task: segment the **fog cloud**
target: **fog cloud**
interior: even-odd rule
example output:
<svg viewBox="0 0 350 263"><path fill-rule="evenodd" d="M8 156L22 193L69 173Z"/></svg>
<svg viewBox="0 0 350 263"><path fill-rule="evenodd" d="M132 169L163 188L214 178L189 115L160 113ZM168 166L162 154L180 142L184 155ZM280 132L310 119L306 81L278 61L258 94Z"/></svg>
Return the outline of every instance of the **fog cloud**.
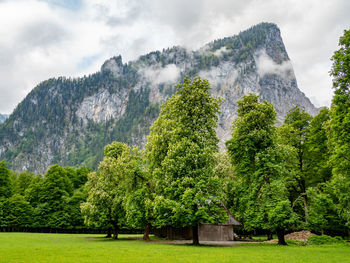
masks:
<svg viewBox="0 0 350 263"><path fill-rule="evenodd" d="M159 66L154 67L150 68L145 68L141 70L141 74L143 74L149 82L150 82L154 85L158 85L162 83L167 84L172 84L178 80L180 76L180 69L174 64L170 64L163 68Z"/></svg>
<svg viewBox="0 0 350 263"><path fill-rule="evenodd" d="M293 72L293 68L291 63L288 59L288 61L284 61L280 64L275 63L272 58L267 55L265 50L261 50L256 54L255 59L259 76L262 77L266 75L267 74L272 74L279 75L285 78L288 78L291 74Z"/></svg>

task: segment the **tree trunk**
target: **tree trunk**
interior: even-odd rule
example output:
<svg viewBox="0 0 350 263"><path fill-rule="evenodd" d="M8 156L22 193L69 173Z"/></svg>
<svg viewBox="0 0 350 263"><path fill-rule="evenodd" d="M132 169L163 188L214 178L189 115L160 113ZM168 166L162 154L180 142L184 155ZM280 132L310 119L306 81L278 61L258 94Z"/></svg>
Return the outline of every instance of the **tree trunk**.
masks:
<svg viewBox="0 0 350 263"><path fill-rule="evenodd" d="M268 231L267 236L267 240L272 240L273 239L273 235L271 231Z"/></svg>
<svg viewBox="0 0 350 263"><path fill-rule="evenodd" d="M151 224L149 223L147 223L144 230L143 240L148 241L150 241L149 235L151 228Z"/></svg>
<svg viewBox="0 0 350 263"><path fill-rule="evenodd" d="M308 210L307 201L307 197L306 193L304 193L303 198L304 204L305 218L305 223L308 223Z"/></svg>
<svg viewBox="0 0 350 263"><path fill-rule="evenodd" d="M198 228L198 224L194 225L196 226L192 226L193 241L193 245L199 245L199 237Z"/></svg>
<svg viewBox="0 0 350 263"><path fill-rule="evenodd" d="M110 227L107 231L106 239L107 238L111 238L112 236Z"/></svg>
<svg viewBox="0 0 350 263"><path fill-rule="evenodd" d="M287 245L287 243L285 241L284 234L284 230L282 229L277 229L278 243L280 245Z"/></svg>
<svg viewBox="0 0 350 263"><path fill-rule="evenodd" d="M119 227L118 226L114 226L113 231L113 239L118 239L119 229Z"/></svg>

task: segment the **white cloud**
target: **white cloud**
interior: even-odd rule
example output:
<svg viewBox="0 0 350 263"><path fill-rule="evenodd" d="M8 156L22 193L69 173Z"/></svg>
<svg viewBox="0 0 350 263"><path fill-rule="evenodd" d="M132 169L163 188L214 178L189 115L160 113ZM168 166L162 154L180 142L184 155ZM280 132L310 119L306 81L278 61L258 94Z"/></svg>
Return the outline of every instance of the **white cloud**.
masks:
<svg viewBox="0 0 350 263"><path fill-rule="evenodd" d="M174 64L170 64L163 68L159 66L158 66L151 68L145 68L141 70L141 71L149 82L150 82L154 85L157 85L162 83L167 84L171 84L177 81L180 75L180 69Z"/></svg>
<svg viewBox="0 0 350 263"><path fill-rule="evenodd" d="M255 56L256 63L259 76L262 77L266 75L267 74L272 74L279 75L285 78L286 78L290 77L293 69L292 65L290 61L284 61L280 64L275 63L272 58L267 55L265 50L260 50Z"/></svg>
<svg viewBox="0 0 350 263"><path fill-rule="evenodd" d="M318 106L325 103L329 105L332 96L331 79L328 73L331 67L330 57L337 48L337 42L344 29L349 29L350 17L347 12L350 8L350 1L344 0L325 1L311 0L250 0L242 1L220 0L172 0L168 1L158 0L81 0L80 4L71 9L72 5L68 1L34 0L2 0L0 4L0 113L10 113L31 89L42 80L63 75L68 76L76 76L97 71L105 60L121 53L124 62L134 59L147 52L178 45L191 49L196 49L215 39L233 35L253 25L263 21L276 23L280 27L283 39L292 62L300 89ZM174 74L175 70L170 68L168 74Z"/></svg>
<svg viewBox="0 0 350 263"><path fill-rule="evenodd" d="M224 56L225 53L227 53L227 49L226 46L224 46L214 52L214 55L218 57L220 57Z"/></svg>
<svg viewBox="0 0 350 263"><path fill-rule="evenodd" d="M238 73L234 70L235 66L232 62L224 62L226 63L222 63L217 67L213 67L209 70L205 70L198 73L201 78L203 78L207 79L210 83L212 87L218 87L219 85L226 84L231 84L235 82Z"/></svg>

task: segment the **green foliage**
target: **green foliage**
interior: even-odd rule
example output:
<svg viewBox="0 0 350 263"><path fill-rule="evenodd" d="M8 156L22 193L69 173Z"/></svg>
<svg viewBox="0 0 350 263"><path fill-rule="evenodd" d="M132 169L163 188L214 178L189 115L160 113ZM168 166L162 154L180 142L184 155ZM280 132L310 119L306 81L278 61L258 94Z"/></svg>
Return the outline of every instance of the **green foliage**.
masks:
<svg viewBox="0 0 350 263"><path fill-rule="evenodd" d="M91 169L87 167L81 167L76 169L71 167L65 167L66 170L68 174L68 176L72 182L74 189L77 189L83 186L84 186L87 181L88 174L91 172Z"/></svg>
<svg viewBox="0 0 350 263"><path fill-rule="evenodd" d="M147 223L151 222L152 218L151 212L149 211L151 199L152 198L149 190L146 186L141 188L137 188L127 194L125 201L126 221L129 227L135 229L141 229L145 227Z"/></svg>
<svg viewBox="0 0 350 263"><path fill-rule="evenodd" d="M307 113L296 106L289 111L288 112L285 118L284 123L278 130L278 140L281 144L285 145L293 150L295 154L296 165L295 165L288 184L289 192L289 198L293 204L294 211L296 211L306 222L307 214L308 214L306 189L310 186L309 181L317 181L317 179L315 180L316 175L306 171L312 167L307 161L307 141L309 136L310 122L313 118ZM307 178L308 174L311 178Z"/></svg>
<svg viewBox="0 0 350 263"><path fill-rule="evenodd" d="M331 72L330 73L333 78L333 86L335 89L335 95L349 95L350 83L350 67L349 63L350 59L350 30L344 30L344 34L340 37L339 42L340 47L334 54L332 58L333 63Z"/></svg>
<svg viewBox="0 0 350 263"><path fill-rule="evenodd" d="M295 107L288 111L284 121L284 124L281 128L281 134L280 139L282 143L289 146L294 147L297 153L300 179L298 183L300 188L303 193L306 191L306 184L305 171L308 164L305 164L306 141L309 135L310 122L312 118L308 113L298 107ZM282 138L287 134L282 132L284 130L288 132L286 138Z"/></svg>
<svg viewBox="0 0 350 263"><path fill-rule="evenodd" d="M28 187L32 182L34 178L34 174L30 172L26 171L20 173L15 175L16 176L14 184L14 193L16 193L24 196L25 194L25 192Z"/></svg>
<svg viewBox="0 0 350 263"><path fill-rule="evenodd" d="M26 227L31 226L31 225L33 221L33 209L29 202L27 202L23 196L16 194L12 196L7 200L8 201L3 202L3 208L4 216L2 220L0 219L1 223L2 221L2 226L13 227Z"/></svg>
<svg viewBox="0 0 350 263"><path fill-rule="evenodd" d="M334 190L329 182L319 186L319 188L309 188L307 192L309 200L309 204L308 225L310 229L319 233L328 232L335 232L342 233L346 232L344 219L343 221L341 217L339 217L337 203L337 198L335 195Z"/></svg>
<svg viewBox="0 0 350 263"><path fill-rule="evenodd" d="M185 77L183 84L178 85L176 94L163 104L160 115L152 127L146 148L151 175L156 184L155 190L157 194L153 203L154 224L159 227L164 225L183 226L196 226L200 222L213 223L223 219L223 209L218 206L221 197L219 191L219 178L213 174L214 154L217 150L218 141L215 131L217 123L220 101L210 96L210 87L208 81L196 78L191 81Z"/></svg>
<svg viewBox="0 0 350 263"><path fill-rule="evenodd" d="M229 156L227 152L218 152L214 154L214 156L215 164L213 170L214 174L219 178L220 183L223 190L223 197L222 201L228 206L231 206L232 198L231 194L233 186L235 182L234 168L233 167L230 160Z"/></svg>
<svg viewBox="0 0 350 263"><path fill-rule="evenodd" d="M249 184L251 180L251 176L256 170L256 156L259 151L262 151L271 147L273 143L273 135L275 132L274 124L276 115L272 105L267 102L262 103L258 103L258 98L254 95L248 95L243 97L243 99L238 101L238 118L236 118L233 124L233 128L232 139L227 142L226 144L232 163L235 168L236 174L243 179L245 184Z"/></svg>
<svg viewBox="0 0 350 263"><path fill-rule="evenodd" d="M45 175L42 185L40 200L43 203L48 202L52 208L56 206L60 206L62 197L71 195L73 191L73 187L72 183L67 174L67 171L62 167L58 165L52 165L49 169Z"/></svg>
<svg viewBox="0 0 350 263"><path fill-rule="evenodd" d="M128 146L123 143L117 142L112 142L111 144L107 145L104 149L104 156L106 157L115 158L113 159L118 159L123 153L124 152L128 150Z"/></svg>
<svg viewBox="0 0 350 263"><path fill-rule="evenodd" d="M143 201L138 198L139 184L145 179L142 171L140 153L136 148L131 150L126 144L118 142L115 142L105 147L105 156L103 160L99 165L98 171L90 173L88 179L86 186L86 190L88 193L87 201L81 205L81 210L84 216L86 224L92 226L102 226L114 229L114 238L117 238L119 228L124 226L128 223L131 225L138 226L144 222L145 215ZM138 208L142 209L139 214L134 210Z"/></svg>
<svg viewBox="0 0 350 263"><path fill-rule="evenodd" d="M333 191L335 197L334 202L336 203L339 216L345 221L348 229L350 228L350 158L349 160L350 152L350 95L349 91L350 67L349 63L350 51L350 31L344 31L344 35L339 40L340 49L335 52L332 58L333 62L333 67L330 75L333 76L333 86L335 90L331 106L330 135L331 152L330 161L332 165L332 170L333 176L329 184Z"/></svg>
<svg viewBox="0 0 350 263"><path fill-rule="evenodd" d="M121 171L123 178L123 187L125 191L124 205L126 221L128 227L140 229L145 227L153 221L153 218L150 204L153 199L153 189L151 181L146 171L143 151L141 151L136 147L122 154L120 161ZM149 238L146 233L145 239Z"/></svg>
<svg viewBox="0 0 350 263"><path fill-rule="evenodd" d="M8 198L12 193L12 186L10 180L10 171L11 170L7 169L6 163L4 161L0 161L0 199L4 198Z"/></svg>
<svg viewBox="0 0 350 263"><path fill-rule="evenodd" d="M307 186L315 186L319 183L326 182L332 177L331 168L329 161L330 152L328 139L328 135L330 116L330 112L326 107L320 110L319 114L314 117L310 123L309 135L306 139L306 151L304 155L305 162L307 165L305 168L305 175L307 182L306 181Z"/></svg>
<svg viewBox="0 0 350 263"><path fill-rule="evenodd" d="M330 128L331 142L333 150L331 158L334 170L333 171L334 174L344 176L348 179L350 178L350 161L348 157L350 152L350 105L349 82L350 75L349 73L350 67L348 62L350 50L349 48L350 42L350 35L349 31L345 31L344 34L340 39L339 45L342 47L336 51L332 59L333 61L333 69L330 74L334 77L333 83L335 90L335 94L332 102Z"/></svg>
<svg viewBox="0 0 350 263"><path fill-rule="evenodd" d="M232 138L226 144L237 178L233 186L231 197L233 206L231 209L236 212L243 225L246 230L263 229L280 232L290 228L295 223L297 218L292 209L288 198L285 178L290 174L289 168L285 161L285 155L287 151L281 146L277 144L276 137L276 129L274 125L276 120L276 113L272 105L267 102L259 103L256 95L250 94L243 97L238 103L238 115L233 124Z"/></svg>
<svg viewBox="0 0 350 263"><path fill-rule="evenodd" d="M317 235L313 235L309 237L308 242L311 245L320 245L329 244L344 243L345 241L340 237L332 237L327 235L323 235L319 236Z"/></svg>
<svg viewBox="0 0 350 263"><path fill-rule="evenodd" d="M291 204L289 200L282 200L277 203L275 207L274 207L268 211L268 218L269 222L271 225L271 229L274 231L278 230L279 228L288 229L294 224L295 224L298 219L296 214L292 211Z"/></svg>
<svg viewBox="0 0 350 263"><path fill-rule="evenodd" d="M53 165L48 170L44 177L26 171L19 174L12 172L11 175L13 187L13 193L10 197L0 200L0 226L17 229L40 227L55 229L66 229L79 228L83 227L83 218L80 211L80 204L86 200L86 193L81 189L85 182L89 169L84 167L76 169L69 167L65 168L57 165Z"/></svg>
<svg viewBox="0 0 350 263"><path fill-rule="evenodd" d="M31 203L32 206L35 207L40 204L41 194L43 181L43 177L40 176L42 175L36 175L38 176L34 176L30 184L25 191L25 193L24 195L26 200Z"/></svg>

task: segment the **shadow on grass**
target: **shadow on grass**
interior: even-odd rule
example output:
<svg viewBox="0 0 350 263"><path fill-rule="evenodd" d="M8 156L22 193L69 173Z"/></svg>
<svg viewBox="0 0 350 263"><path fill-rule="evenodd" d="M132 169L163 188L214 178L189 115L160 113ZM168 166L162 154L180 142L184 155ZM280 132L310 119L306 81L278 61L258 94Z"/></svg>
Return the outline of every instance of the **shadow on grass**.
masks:
<svg viewBox="0 0 350 263"><path fill-rule="evenodd" d="M254 242L235 241L223 242L217 242L203 241L198 245L193 245L191 240L173 240L163 239L158 237L152 236L150 241L143 241L142 235L134 236L121 236L117 239L107 238L102 236L96 237L93 236L85 237L86 240L92 242L114 242L137 241L141 243L148 244L168 245L172 246L189 247L193 248L196 247L205 247L209 248L222 247L231 247L254 246L258 246L260 245L271 246L277 245L272 243Z"/></svg>
<svg viewBox="0 0 350 263"><path fill-rule="evenodd" d="M100 242L113 242L130 241L143 240L142 237L143 236L134 236L136 237L130 236L122 237L118 237L118 239L109 238L105 237L96 237L90 236L92 237L85 237L85 239L89 241Z"/></svg>

